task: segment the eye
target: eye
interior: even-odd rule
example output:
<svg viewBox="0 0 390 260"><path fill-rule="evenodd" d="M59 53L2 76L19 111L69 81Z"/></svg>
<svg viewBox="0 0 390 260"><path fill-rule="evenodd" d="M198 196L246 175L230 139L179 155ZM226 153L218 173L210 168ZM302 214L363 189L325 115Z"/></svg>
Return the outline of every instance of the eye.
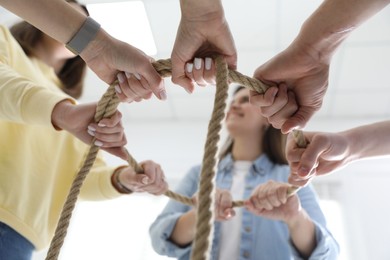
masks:
<svg viewBox="0 0 390 260"><path fill-rule="evenodd" d="M246 97L242 97L240 101L241 104L246 103L250 102L249 101L249 96L244 96Z"/></svg>

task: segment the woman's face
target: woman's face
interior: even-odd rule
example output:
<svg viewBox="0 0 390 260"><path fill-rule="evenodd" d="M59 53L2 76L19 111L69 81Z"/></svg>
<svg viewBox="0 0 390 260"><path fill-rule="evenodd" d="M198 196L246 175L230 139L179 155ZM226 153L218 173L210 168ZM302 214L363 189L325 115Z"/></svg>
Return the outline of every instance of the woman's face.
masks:
<svg viewBox="0 0 390 260"><path fill-rule="evenodd" d="M246 87L238 91L234 96L227 113L226 120L226 126L231 136L234 137L239 135L250 136L257 133L262 134L264 129L268 124L267 120L261 116L260 112L260 108L253 105L249 102L249 91Z"/></svg>

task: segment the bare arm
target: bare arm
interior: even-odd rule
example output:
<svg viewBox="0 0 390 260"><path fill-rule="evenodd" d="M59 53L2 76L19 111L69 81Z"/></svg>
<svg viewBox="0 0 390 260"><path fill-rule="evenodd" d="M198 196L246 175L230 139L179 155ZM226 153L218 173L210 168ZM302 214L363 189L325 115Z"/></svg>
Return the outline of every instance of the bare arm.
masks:
<svg viewBox="0 0 390 260"><path fill-rule="evenodd" d="M349 156L356 160L366 158L386 155L390 155L390 121L384 121L351 129L342 133L349 140L351 155Z"/></svg>
<svg viewBox="0 0 390 260"><path fill-rule="evenodd" d="M261 107L261 112L270 122L274 127L279 128L285 133L289 132L296 127L303 128L314 114L321 106L328 87L329 69L331 59L335 51L354 29L388 5L390 0L325 0L321 6L305 21L299 34L290 46L262 65L256 70L254 76L259 79L272 85L286 84L288 88L288 95L275 88L271 88L263 95L251 91L251 102Z"/></svg>
<svg viewBox="0 0 390 260"><path fill-rule="evenodd" d="M328 174L336 170L341 168L354 161L366 158L388 155L390 155L390 121L385 121L354 128L338 133L306 132L305 137L308 141L309 145L305 148L299 148L295 145L293 140L289 137L287 145L287 158L290 164L291 172L289 182L295 185L304 186L313 176Z"/></svg>
<svg viewBox="0 0 390 260"><path fill-rule="evenodd" d="M367 20L373 16L389 4L390 0L328 0L323 2L321 6L306 20L302 27L300 32L295 41L298 44L302 44L303 47L308 47L314 51L314 55L318 57L319 60L325 59L329 59L336 49L349 34Z"/></svg>
<svg viewBox="0 0 390 260"><path fill-rule="evenodd" d="M310 256L316 247L315 226L313 222L308 215L304 209L301 209L297 214L297 216L290 218L292 219L285 220L289 230L291 239L294 245L300 253L302 255L306 257Z"/></svg>
<svg viewBox="0 0 390 260"><path fill-rule="evenodd" d="M0 0L0 4L5 8L27 21L57 40L63 43L68 42L81 26L86 18L86 15L78 11L67 3L66 1L50 0L52 1L40 0L29 1L23 0Z"/></svg>
<svg viewBox="0 0 390 260"><path fill-rule="evenodd" d="M136 83L142 85L142 93L139 94L139 99L150 97L153 92L158 99L166 99L166 93L163 80L150 63L152 59L136 48L111 36L104 30L100 28L95 38L90 41L80 55L89 67L93 71L106 83L110 84L116 79L125 79L125 73L137 75L139 79ZM44 32L60 42L67 43L78 31L86 19L86 15L74 8L65 1L61 0L38 0L34 1L26 0L18 0L12 1L0 0L0 4L10 11L18 15ZM123 101L130 101L135 100L137 96L127 94L128 92L121 91L119 97ZM129 88L127 80L121 80L119 86L123 89Z"/></svg>
<svg viewBox="0 0 390 260"><path fill-rule="evenodd" d="M196 212L194 208L189 211L183 214L177 221L170 238L171 241L181 247L185 247L186 246L192 242L195 236L196 216Z"/></svg>
<svg viewBox="0 0 390 260"><path fill-rule="evenodd" d="M313 222L306 212L301 206L300 200L296 194L290 197L288 195L289 184L272 181L267 181L269 182L257 186L252 193L251 197L245 201L246 208L254 214L260 216L274 220L279 220L284 222L287 224L292 242L301 255L307 258L310 256L316 247L315 227Z"/></svg>
<svg viewBox="0 0 390 260"><path fill-rule="evenodd" d="M224 11L221 0L180 0L182 15L177 34L174 47L171 54L172 62L172 81L177 84L182 86L189 92L193 91L195 82L202 85L205 81L210 83L213 81L199 75L195 80L186 76L186 72L192 72L187 69L194 67L195 74L199 74L196 67L192 62L195 58L210 58L217 53L224 56L230 68L235 69L237 61L237 55L234 41L227 22L224 15Z"/></svg>

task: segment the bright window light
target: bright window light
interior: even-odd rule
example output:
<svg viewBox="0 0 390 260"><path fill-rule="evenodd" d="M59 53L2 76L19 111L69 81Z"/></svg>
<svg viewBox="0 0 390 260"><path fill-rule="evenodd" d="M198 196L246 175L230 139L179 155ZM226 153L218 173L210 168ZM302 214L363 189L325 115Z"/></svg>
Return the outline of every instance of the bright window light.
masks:
<svg viewBox="0 0 390 260"><path fill-rule="evenodd" d="M144 5L142 1L132 1L128 2L103 3L93 4L88 4L87 7L90 13L90 16L100 23L105 30L114 37L125 42L126 42L143 51L148 55L155 55L157 51Z"/></svg>

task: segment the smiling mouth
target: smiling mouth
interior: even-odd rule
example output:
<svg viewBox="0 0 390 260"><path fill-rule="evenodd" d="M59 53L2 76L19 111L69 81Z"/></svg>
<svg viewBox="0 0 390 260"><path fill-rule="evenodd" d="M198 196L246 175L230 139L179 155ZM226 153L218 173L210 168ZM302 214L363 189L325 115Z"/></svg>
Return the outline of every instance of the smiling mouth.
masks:
<svg viewBox="0 0 390 260"><path fill-rule="evenodd" d="M244 114L234 112L229 114L231 115L229 116L243 117L244 117Z"/></svg>

